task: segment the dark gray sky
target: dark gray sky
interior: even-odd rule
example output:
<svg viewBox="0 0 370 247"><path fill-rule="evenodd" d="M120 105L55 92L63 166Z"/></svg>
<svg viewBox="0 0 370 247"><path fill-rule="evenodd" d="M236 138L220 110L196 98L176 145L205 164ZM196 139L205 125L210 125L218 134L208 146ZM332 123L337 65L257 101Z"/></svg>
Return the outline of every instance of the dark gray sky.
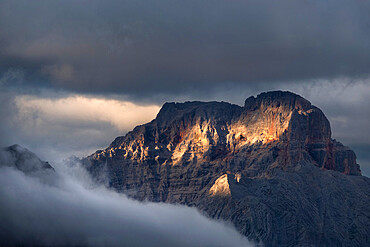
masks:
<svg viewBox="0 0 370 247"><path fill-rule="evenodd" d="M370 99L370 2L361 0L269 1L265 0L197 1L158 0L154 1L70 0L57 1L39 0L0 0L0 51L1 123L0 132L2 145L17 143L25 145L44 158L51 160L74 153L84 155L106 146L117 136L154 117L160 105L167 101L202 100L222 100L240 104L249 96L264 91L279 89L292 91L300 94L322 109L331 121L334 137L355 150L364 173L370 176Z"/></svg>

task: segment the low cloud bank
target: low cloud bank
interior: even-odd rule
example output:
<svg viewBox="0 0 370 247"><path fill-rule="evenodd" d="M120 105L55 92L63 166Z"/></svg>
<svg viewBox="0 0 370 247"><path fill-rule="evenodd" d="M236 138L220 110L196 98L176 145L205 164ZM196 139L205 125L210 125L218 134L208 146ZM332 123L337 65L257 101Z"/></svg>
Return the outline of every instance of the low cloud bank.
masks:
<svg viewBox="0 0 370 247"><path fill-rule="evenodd" d="M91 181L88 174L79 166L72 166L60 165L56 169L55 177L46 184L44 178L28 176L12 167L0 166L0 246L17 246L21 245L34 246L253 246L249 241L230 226L207 218L195 209L183 206L153 203L143 203L130 199L125 196L96 185Z"/></svg>
<svg viewBox="0 0 370 247"><path fill-rule="evenodd" d="M85 96L73 94L60 98L45 98L28 95L23 95L15 97L15 103L19 111L20 118L30 119L34 115L34 125L49 124L59 125L84 126L92 126L107 123L121 132L129 130L135 126L154 119L160 108L158 105L138 105L128 101Z"/></svg>
<svg viewBox="0 0 370 247"><path fill-rule="evenodd" d="M24 146L32 147L33 151L40 154L40 158L54 163L72 155L83 157L107 146L118 136L123 135L138 125L151 121L159 111L160 107L154 104L140 104L125 100L120 97L107 97L67 93L63 92L45 91L36 94L19 92L2 85L2 81L8 82L6 77L3 81L0 77L0 102L2 106L0 110L1 123L0 128L0 146L7 146L18 143Z"/></svg>

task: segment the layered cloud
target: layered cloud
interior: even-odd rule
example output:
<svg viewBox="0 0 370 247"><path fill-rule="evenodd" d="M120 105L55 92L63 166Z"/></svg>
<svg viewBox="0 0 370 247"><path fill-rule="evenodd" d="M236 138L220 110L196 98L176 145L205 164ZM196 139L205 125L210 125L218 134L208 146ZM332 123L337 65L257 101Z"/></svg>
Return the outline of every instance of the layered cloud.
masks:
<svg viewBox="0 0 370 247"><path fill-rule="evenodd" d="M125 132L129 130L134 126L150 121L155 117L159 110L159 106L155 105L138 105L128 101L91 97L80 95L70 95L60 98L45 98L27 95L23 95L15 97L15 103L19 111L19 117L21 121L29 121L29 125L23 126L26 128L32 128L32 125L57 126L63 124L87 126L97 124L108 124L121 132ZM36 127L43 127L41 126L33 126Z"/></svg>
<svg viewBox="0 0 370 247"><path fill-rule="evenodd" d="M16 142L31 148L44 159L52 162L63 159L71 155L86 156L94 152L98 149L106 147L116 137L124 134L131 130L136 126L150 121L155 117L159 110L159 106L155 105L140 105L124 100L72 94L54 94L53 97L42 95L32 95L16 94L11 97L4 98L4 109L10 109L5 113L6 117L3 122L3 126L0 128L3 135L2 146L10 145Z"/></svg>
<svg viewBox="0 0 370 247"><path fill-rule="evenodd" d="M370 41L369 22L370 3L366 1L356 0L272 1L268 0L226 1L174 1L165 0L140 2L131 0L121 1L85 1L3 0L0 4L0 49L2 53L0 60L2 72L14 67L22 69L29 84L85 92L117 92L141 99L156 94L193 94L194 87L201 93L208 93L216 88L230 83L252 87L262 83L294 82L320 78L327 79L341 77L367 77L370 72Z"/></svg>

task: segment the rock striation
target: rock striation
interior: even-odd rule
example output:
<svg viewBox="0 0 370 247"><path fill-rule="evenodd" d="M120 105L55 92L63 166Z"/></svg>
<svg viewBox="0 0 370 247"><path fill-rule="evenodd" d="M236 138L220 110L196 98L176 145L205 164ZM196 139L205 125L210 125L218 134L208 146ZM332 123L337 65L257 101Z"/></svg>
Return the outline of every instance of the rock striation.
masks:
<svg viewBox="0 0 370 247"><path fill-rule="evenodd" d="M300 96L289 92L274 91L247 98L244 107L224 102L200 102L166 103L153 121L135 128L124 136L117 137L107 149L99 151L82 160L88 170L98 179L105 173L110 186L137 199L171 203L180 203L197 207L212 217L230 221L245 235L251 239L269 246L367 246L370 240L370 211L370 179L363 177L354 152L331 138L330 123L321 110Z"/></svg>

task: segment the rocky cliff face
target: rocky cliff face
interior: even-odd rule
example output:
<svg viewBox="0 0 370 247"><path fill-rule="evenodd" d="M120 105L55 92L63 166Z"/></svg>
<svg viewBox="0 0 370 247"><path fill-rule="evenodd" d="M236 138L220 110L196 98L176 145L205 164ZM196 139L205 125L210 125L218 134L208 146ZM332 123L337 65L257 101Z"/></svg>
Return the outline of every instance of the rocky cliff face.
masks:
<svg viewBox="0 0 370 247"><path fill-rule="evenodd" d="M198 207L211 216L233 222L241 232L253 240L260 241L268 246L301 246L334 245L340 243L360 246L368 241L370 217L369 209L370 183L368 178L362 176L353 151L331 138L330 124L322 111L303 98L290 92L276 91L262 94L246 99L244 107L222 102L200 102L166 103L152 122L137 127L126 135L115 139L107 149L99 151L82 161L97 178L106 173L110 186L141 200L146 200L185 204Z"/></svg>

